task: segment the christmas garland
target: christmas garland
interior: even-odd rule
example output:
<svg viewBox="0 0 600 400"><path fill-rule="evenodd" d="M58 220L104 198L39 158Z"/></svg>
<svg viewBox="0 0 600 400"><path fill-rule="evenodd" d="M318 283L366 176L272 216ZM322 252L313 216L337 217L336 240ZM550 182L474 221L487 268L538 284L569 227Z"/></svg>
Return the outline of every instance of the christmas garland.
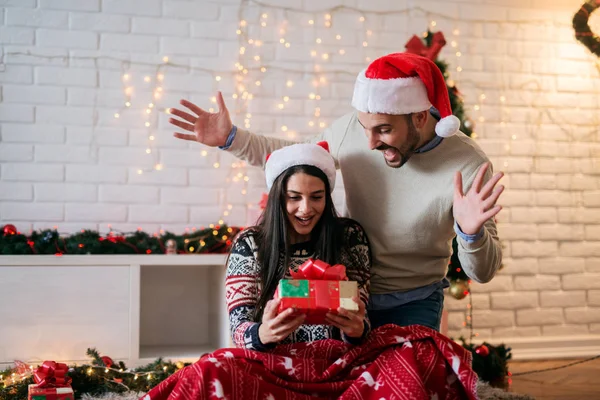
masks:
<svg viewBox="0 0 600 400"><path fill-rule="evenodd" d="M572 24L575 31L575 37L580 42L591 52L600 58L600 38L596 35L592 31L588 23L590 15L592 12L600 7L600 0L590 0L585 2L576 13L573 18Z"/></svg>
<svg viewBox="0 0 600 400"><path fill-rule="evenodd" d="M149 364L135 369L129 369L123 361L115 362L108 356L101 356L95 348L87 348L87 355L93 360L88 364L68 366L68 376L71 380L71 385L76 399L80 399L84 394L96 396L106 393L147 392L168 377L190 363L165 361L160 358ZM466 345L463 339L463 346L473 353L473 368L481 380L487 382L496 387L506 387L510 382L507 361L511 358L510 350L503 345L496 347L486 343L479 346ZM28 395L28 385L35 383L33 376L34 367L17 360L14 367L0 371L0 400L26 399Z"/></svg>
<svg viewBox="0 0 600 400"><path fill-rule="evenodd" d="M209 253L227 253L234 237L242 228L223 225L211 225L207 228L190 232L183 235L178 235L168 232L161 232L161 234L149 234L140 230L132 233L117 233L112 231L103 237L98 231L86 230L70 235L61 235L55 230L49 230L35 231L28 235L18 232L14 225L4 225L0 233L0 255L29 255L52 254L59 256L65 255L104 254L145 254L188 253L192 254Z"/></svg>

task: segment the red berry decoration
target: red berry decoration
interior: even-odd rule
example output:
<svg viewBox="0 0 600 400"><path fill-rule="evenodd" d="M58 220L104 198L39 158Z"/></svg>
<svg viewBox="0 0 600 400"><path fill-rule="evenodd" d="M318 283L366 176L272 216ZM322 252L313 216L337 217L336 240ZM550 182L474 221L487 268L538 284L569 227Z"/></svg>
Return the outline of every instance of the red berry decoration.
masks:
<svg viewBox="0 0 600 400"><path fill-rule="evenodd" d="M105 366L105 367L110 368L114 363L112 359L110 357L106 356L102 356L101 359Z"/></svg>
<svg viewBox="0 0 600 400"><path fill-rule="evenodd" d="M488 356L490 352L488 347L485 345L480 345L482 346L478 346L475 350L476 353L484 357L486 357Z"/></svg>

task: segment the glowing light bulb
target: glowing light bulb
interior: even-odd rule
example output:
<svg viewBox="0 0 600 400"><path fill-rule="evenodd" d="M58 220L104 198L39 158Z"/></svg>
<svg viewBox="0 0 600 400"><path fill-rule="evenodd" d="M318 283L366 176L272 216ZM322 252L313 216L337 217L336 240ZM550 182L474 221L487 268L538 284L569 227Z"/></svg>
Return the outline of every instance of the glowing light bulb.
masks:
<svg viewBox="0 0 600 400"><path fill-rule="evenodd" d="M288 130L287 125L286 127L285 125L281 127L281 129L284 133L285 132Z"/></svg>
<svg viewBox="0 0 600 400"><path fill-rule="evenodd" d="M150 77L149 76L145 76L144 79L145 82L150 82Z"/></svg>
<svg viewBox="0 0 600 400"><path fill-rule="evenodd" d="M311 25L315 24L314 23L314 19L313 21L312 19L307 22Z"/></svg>
<svg viewBox="0 0 600 400"><path fill-rule="evenodd" d="M221 81L221 76L216 76L215 79L217 82L220 81Z"/></svg>
<svg viewBox="0 0 600 400"><path fill-rule="evenodd" d="M154 139L155 141L155 137L151 135L150 137L149 135L149 140L153 141Z"/></svg>
<svg viewBox="0 0 600 400"><path fill-rule="evenodd" d="M363 16L359 17L359 21L362 22L366 21L365 20L365 18L366 17Z"/></svg>
<svg viewBox="0 0 600 400"><path fill-rule="evenodd" d="M339 35L336 35L336 39L339 40L341 40L341 35L337 34Z"/></svg>
<svg viewBox="0 0 600 400"><path fill-rule="evenodd" d="M165 56L163 58L163 62L167 63L169 61L169 57Z"/></svg>
<svg viewBox="0 0 600 400"><path fill-rule="evenodd" d="M120 114L119 113L115 113L114 116L114 118L118 119L120 116Z"/></svg>
<svg viewBox="0 0 600 400"><path fill-rule="evenodd" d="M287 88L288 87L292 87L294 84L294 82L290 80L289 79L286 83Z"/></svg>

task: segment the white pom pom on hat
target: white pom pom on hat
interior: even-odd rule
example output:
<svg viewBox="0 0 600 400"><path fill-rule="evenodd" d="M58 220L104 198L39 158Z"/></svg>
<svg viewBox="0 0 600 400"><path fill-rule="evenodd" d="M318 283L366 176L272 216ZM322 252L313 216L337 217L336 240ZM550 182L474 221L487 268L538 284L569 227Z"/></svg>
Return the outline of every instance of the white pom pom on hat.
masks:
<svg viewBox="0 0 600 400"><path fill-rule="evenodd" d="M300 165L310 165L320 169L326 175L329 182L330 189L332 192L335 186L336 174L335 162L329 151L329 147L327 142L323 141L316 144L306 143L300 143L284 147L275 151L267 156L267 160L265 166L265 174L267 187L270 190L274 182L283 172L292 167Z"/></svg>
<svg viewBox="0 0 600 400"><path fill-rule="evenodd" d="M376 59L364 70L358 76L355 84L352 102L352 106L360 112L399 115L428 110L433 105L440 113L441 119L436 125L435 131L438 136L448 137L458 133L460 126L460 120L453 115L445 80L440 70L434 62L425 57L409 53L394 53Z"/></svg>

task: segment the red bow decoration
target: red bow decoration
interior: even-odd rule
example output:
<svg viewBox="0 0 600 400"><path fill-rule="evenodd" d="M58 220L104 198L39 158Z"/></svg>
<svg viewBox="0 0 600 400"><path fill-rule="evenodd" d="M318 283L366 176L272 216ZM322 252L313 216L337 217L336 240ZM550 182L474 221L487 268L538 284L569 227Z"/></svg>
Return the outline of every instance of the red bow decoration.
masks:
<svg viewBox="0 0 600 400"><path fill-rule="evenodd" d="M34 379L40 388L49 387L63 387L68 386L71 382L71 378L67 376L68 368L66 364L62 363L57 363L53 361L46 361L38 367L34 373Z"/></svg>
<svg viewBox="0 0 600 400"><path fill-rule="evenodd" d="M346 273L346 269L344 265L338 264L332 266L320 260L309 259L300 266L297 273L290 269L290 273L293 279L323 280L348 280Z"/></svg>
<svg viewBox="0 0 600 400"><path fill-rule="evenodd" d="M418 36L414 35L412 37L405 45L406 53L417 54L426 57L432 61L436 60L442 48L446 43L446 41L442 32L437 32L433 34L431 46L427 47Z"/></svg>

